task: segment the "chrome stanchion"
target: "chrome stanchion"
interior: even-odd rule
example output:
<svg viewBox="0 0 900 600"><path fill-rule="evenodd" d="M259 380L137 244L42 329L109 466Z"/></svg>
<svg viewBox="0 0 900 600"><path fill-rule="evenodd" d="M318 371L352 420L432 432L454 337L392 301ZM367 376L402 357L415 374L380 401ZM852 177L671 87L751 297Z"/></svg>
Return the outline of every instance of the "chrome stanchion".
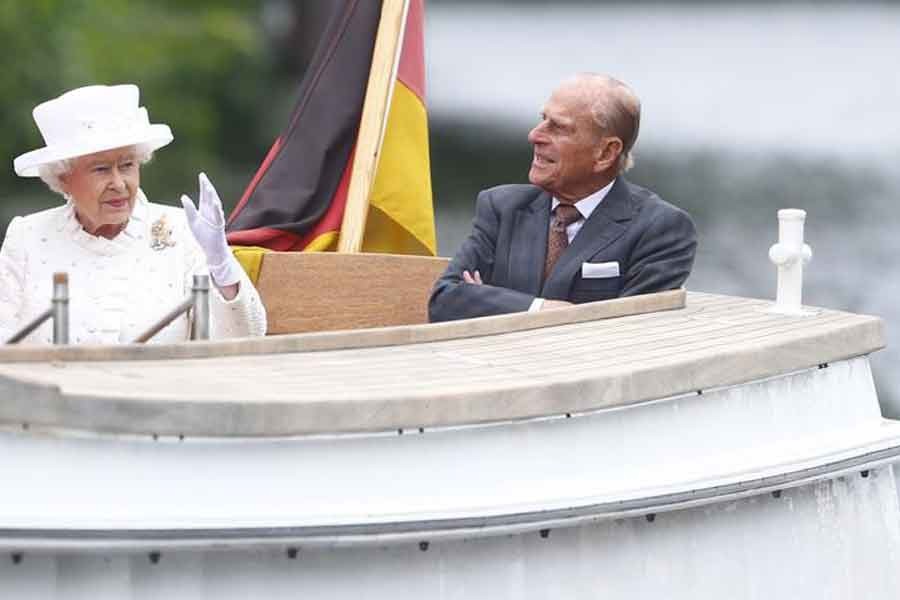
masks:
<svg viewBox="0 0 900 600"><path fill-rule="evenodd" d="M48 308L6 341L6 344L14 344L18 343L29 335L44 323L43 322L52 317L53 310L52 308Z"/></svg>
<svg viewBox="0 0 900 600"><path fill-rule="evenodd" d="M178 305L171 310L154 325L133 341L136 343L144 343L148 341L160 331L186 312L192 311L192 320L190 334L190 340L208 340L210 333L209 288L209 275L194 275L191 293Z"/></svg>
<svg viewBox="0 0 900 600"><path fill-rule="evenodd" d="M37 329L48 319L53 319L53 344L68 344L69 334L69 311L68 278L66 273L62 272L53 273L53 292L51 307L42 312L5 342L7 344L17 344Z"/></svg>
<svg viewBox="0 0 900 600"><path fill-rule="evenodd" d="M173 321L191 308L193 303L192 296L188 296L184 301L171 310L155 324L135 339L133 343L144 343L148 341L160 331Z"/></svg>
<svg viewBox="0 0 900 600"><path fill-rule="evenodd" d="M52 319L53 317L53 344L69 344L69 304L68 281L67 273L62 272L56 272L53 276Z"/></svg>
<svg viewBox="0 0 900 600"><path fill-rule="evenodd" d="M210 335L209 288L209 283L210 279L208 275L193 275L192 297L193 301L192 307L193 317L191 336L191 340L208 340Z"/></svg>

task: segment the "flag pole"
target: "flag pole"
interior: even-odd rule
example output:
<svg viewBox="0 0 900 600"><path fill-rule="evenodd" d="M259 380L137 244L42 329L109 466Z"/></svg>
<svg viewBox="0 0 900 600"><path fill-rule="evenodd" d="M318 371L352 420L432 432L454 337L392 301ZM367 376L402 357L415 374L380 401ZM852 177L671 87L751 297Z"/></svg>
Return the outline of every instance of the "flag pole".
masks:
<svg viewBox="0 0 900 600"><path fill-rule="evenodd" d="M350 179L347 199L344 211L337 251L343 253L356 253L361 249L369 206L369 197L373 187L389 112L391 99L397 75L397 71L409 6L409 0L383 0L382 9L373 52L372 64L368 81Z"/></svg>

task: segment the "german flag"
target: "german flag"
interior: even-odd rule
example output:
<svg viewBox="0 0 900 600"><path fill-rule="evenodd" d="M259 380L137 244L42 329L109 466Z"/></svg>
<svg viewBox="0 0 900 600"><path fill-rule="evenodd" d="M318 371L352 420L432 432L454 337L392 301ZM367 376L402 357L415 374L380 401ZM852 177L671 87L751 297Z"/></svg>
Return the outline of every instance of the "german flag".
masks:
<svg viewBox="0 0 900 600"><path fill-rule="evenodd" d="M303 79L287 127L276 140L228 220L228 241L234 246L250 246L281 251L329 251L337 247L353 165L353 160L381 12L381 2L370 0L343 0L334 3L334 10ZM436 246L431 188L424 72L423 0L409 0L402 47L395 67L397 75L392 94L381 151L371 195L362 246L362 251L435 255Z"/></svg>

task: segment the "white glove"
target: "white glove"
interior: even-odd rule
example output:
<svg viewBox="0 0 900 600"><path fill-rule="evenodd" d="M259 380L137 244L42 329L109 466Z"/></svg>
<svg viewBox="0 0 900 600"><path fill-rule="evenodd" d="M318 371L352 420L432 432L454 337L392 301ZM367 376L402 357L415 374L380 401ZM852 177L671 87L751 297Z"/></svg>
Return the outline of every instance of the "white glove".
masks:
<svg viewBox="0 0 900 600"><path fill-rule="evenodd" d="M188 195L182 195L181 199L189 226L196 240L206 256L208 268L215 284L221 288L239 283L241 267L230 251L225 234L225 221L221 202L215 189L205 174L199 173L199 212Z"/></svg>

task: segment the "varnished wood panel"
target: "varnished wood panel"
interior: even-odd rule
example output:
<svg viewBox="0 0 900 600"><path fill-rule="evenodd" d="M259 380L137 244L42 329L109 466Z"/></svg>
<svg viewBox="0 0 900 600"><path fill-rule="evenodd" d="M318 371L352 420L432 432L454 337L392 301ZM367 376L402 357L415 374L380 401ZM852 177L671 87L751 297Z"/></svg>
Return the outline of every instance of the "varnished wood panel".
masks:
<svg viewBox="0 0 900 600"><path fill-rule="evenodd" d="M447 266L446 258L377 254L304 253L276 253L265 254L257 286L267 309L270 334L279 334L378 327L427 323L427 303L433 284Z"/></svg>

